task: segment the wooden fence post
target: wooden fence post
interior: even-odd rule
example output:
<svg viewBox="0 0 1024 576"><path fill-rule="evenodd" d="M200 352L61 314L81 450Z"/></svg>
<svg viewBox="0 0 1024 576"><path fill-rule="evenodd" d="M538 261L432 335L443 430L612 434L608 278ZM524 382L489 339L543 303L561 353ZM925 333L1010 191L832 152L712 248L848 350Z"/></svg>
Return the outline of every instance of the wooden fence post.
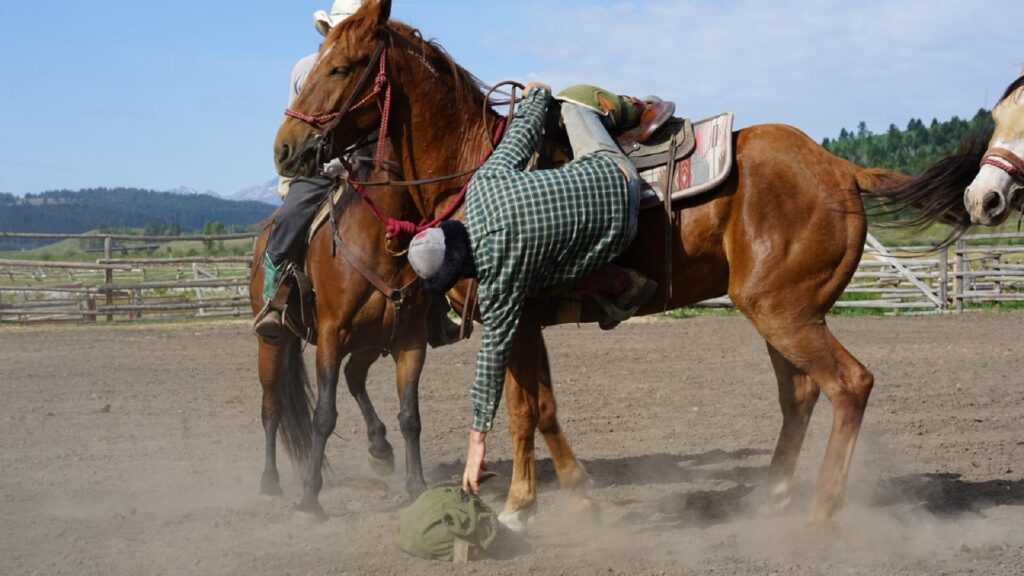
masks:
<svg viewBox="0 0 1024 576"><path fill-rule="evenodd" d="M82 318L87 322L94 323L97 321L96 306L96 299L91 295L87 294L85 300L85 304L86 312Z"/></svg>
<svg viewBox="0 0 1024 576"><path fill-rule="evenodd" d="M104 260L110 260L112 256L113 240L111 236L106 236L104 240ZM109 267L105 269L105 283L109 286L113 285L113 269ZM106 293L106 304L108 308L113 306L113 291L107 288ZM108 313L106 319L107 322L113 322L113 315Z"/></svg>
<svg viewBox="0 0 1024 576"><path fill-rule="evenodd" d="M956 243L955 261L954 270L955 275L954 284L954 299L957 313L962 313L965 307L964 296L965 286L964 277L966 266L965 258L966 246L966 241L960 238Z"/></svg>
<svg viewBox="0 0 1024 576"><path fill-rule="evenodd" d="M949 264L948 257L948 247L944 247L939 254L939 297L942 303L941 310L948 311L949 307L948 280L949 282L948 271Z"/></svg>

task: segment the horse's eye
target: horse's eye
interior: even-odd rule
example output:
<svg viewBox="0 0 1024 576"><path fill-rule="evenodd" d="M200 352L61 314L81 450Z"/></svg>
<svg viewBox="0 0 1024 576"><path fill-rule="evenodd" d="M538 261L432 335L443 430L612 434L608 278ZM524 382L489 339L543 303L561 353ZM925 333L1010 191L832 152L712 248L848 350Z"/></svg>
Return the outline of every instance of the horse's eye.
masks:
<svg viewBox="0 0 1024 576"><path fill-rule="evenodd" d="M341 77L349 75L349 68L344 66L336 66L331 71L331 76L337 76Z"/></svg>

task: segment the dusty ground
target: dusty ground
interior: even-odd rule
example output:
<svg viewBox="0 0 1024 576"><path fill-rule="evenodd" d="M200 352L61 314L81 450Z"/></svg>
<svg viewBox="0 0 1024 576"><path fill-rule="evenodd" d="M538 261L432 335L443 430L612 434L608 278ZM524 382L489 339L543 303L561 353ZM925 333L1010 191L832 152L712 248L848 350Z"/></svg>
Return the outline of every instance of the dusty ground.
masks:
<svg viewBox="0 0 1024 576"><path fill-rule="evenodd" d="M802 493L791 511L772 517L751 516L739 503L763 475L780 421L768 358L757 335L742 318L707 318L628 325L608 335L593 328L561 328L548 331L565 429L595 480L593 495L603 509L601 523L575 518L564 509L548 459L540 461L540 515L529 540L530 549L511 559L457 567L405 557L390 541L403 495L401 476L379 479L366 466L363 427L351 399L342 397L339 437L328 445L337 472L321 498L331 517L323 524L309 524L290 512L301 487L286 462L282 468L286 498L257 496L262 447L253 340L242 323L88 330L0 330L0 574L146 575L167 574L661 574L1024 574L1024 381L1020 357L1021 315L972 315L946 318L836 318L831 321L837 334L878 376L854 468L849 503L831 528L810 528L802 520L832 415L826 401L819 403L797 478ZM427 479L440 483L461 470L474 344L432 352L423 383L424 445ZM371 373L371 392L400 452L391 367L382 361ZM507 479L509 451L502 415L490 456ZM485 497L499 508L506 485L497 480Z"/></svg>

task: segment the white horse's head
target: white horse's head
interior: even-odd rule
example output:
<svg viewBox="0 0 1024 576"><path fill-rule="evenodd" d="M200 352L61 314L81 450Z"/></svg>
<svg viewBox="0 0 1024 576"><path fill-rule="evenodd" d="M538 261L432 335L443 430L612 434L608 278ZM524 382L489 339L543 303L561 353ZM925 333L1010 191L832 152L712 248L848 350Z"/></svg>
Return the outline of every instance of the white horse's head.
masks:
<svg viewBox="0 0 1024 576"><path fill-rule="evenodd" d="M1024 69L1021 75L1008 89L993 111L995 129L980 170L975 179L965 191L964 202L973 224L992 226L1000 225L1008 218L1014 207L1020 208L1020 204L1024 199Z"/></svg>

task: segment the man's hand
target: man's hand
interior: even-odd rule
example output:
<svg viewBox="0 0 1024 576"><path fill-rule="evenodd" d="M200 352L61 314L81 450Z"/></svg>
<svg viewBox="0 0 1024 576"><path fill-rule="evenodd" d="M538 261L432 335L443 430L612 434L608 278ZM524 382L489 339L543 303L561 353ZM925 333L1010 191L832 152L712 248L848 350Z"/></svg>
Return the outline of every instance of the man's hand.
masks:
<svg viewBox="0 0 1024 576"><path fill-rule="evenodd" d="M469 493L478 494L480 483L480 472L486 470L486 466L484 462L486 450L486 433L471 431L469 435L469 443L466 464L462 484L462 489Z"/></svg>
<svg viewBox="0 0 1024 576"><path fill-rule="evenodd" d="M528 82L525 86L524 95L528 96L536 89L545 89L549 94L552 93L552 88L548 85L544 83L540 82Z"/></svg>

